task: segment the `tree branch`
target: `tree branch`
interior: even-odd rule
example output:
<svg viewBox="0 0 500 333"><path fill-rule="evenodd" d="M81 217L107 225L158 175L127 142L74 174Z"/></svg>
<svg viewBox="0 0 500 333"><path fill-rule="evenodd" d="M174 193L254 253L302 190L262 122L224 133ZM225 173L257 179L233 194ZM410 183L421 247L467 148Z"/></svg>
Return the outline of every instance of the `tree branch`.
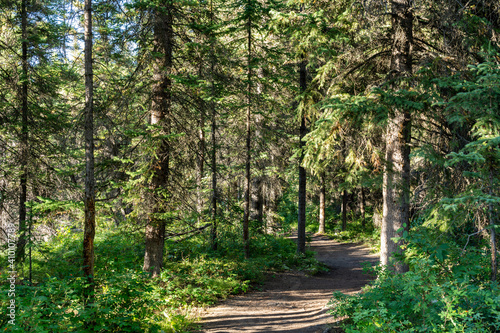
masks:
<svg viewBox="0 0 500 333"><path fill-rule="evenodd" d="M361 67L365 65L372 60L377 57L383 55L388 54L391 52L386 50L387 51L382 51L375 54L370 57L360 64L356 66L349 71L345 74L344 73L343 77L346 77L351 74L355 71Z"/></svg>

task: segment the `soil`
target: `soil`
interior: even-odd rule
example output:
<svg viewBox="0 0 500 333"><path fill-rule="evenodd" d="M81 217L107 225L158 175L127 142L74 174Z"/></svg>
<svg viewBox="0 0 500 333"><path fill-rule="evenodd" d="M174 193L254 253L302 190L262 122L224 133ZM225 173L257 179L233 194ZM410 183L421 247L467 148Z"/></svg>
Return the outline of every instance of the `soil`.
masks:
<svg viewBox="0 0 500 333"><path fill-rule="evenodd" d="M373 277L362 272L362 263L367 262L375 265L378 261L378 256L371 253L369 249L359 244L351 244L339 243L321 235L314 235L311 240L310 248L317 253L316 257L328 267L330 271L311 276L299 271L289 271L281 273L277 273L261 286L261 290L253 291L247 294L235 296L224 301L217 306L206 309L202 319L202 332L213 333L254 332L274 332L321 333L344 332L335 325L339 321L328 313L328 303L334 290L349 294L358 293Z"/></svg>

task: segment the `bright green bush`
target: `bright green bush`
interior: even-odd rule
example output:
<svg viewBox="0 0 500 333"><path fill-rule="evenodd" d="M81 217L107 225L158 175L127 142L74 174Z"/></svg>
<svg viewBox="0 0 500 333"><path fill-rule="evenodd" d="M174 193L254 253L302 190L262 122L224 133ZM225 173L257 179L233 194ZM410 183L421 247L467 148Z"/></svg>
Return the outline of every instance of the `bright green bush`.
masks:
<svg viewBox="0 0 500 333"><path fill-rule="evenodd" d="M420 269L403 275L399 275L386 271L378 271L379 277L373 284L365 288L360 295L349 296L339 293L335 294L330 304L332 308L331 313L336 317L349 316L344 323L346 333L361 332L365 333L374 332L468 332L472 333L485 332L495 332L500 329L500 287L494 283L486 283L482 285L473 284L468 279L442 282L435 273L426 271L425 267L432 264L428 261L422 260Z"/></svg>
<svg viewBox="0 0 500 333"><path fill-rule="evenodd" d="M109 232L98 234L96 238L95 263L96 285L94 306L89 308L84 306L83 290L86 282L81 271L81 235L63 232L48 243L36 244L33 250L33 286L26 282L16 287L16 326L7 325L6 321L0 321L0 329L16 332L85 332L86 322L93 320L97 332L143 332L158 329L159 325L153 325L142 319L155 315L151 306L155 301L151 296L152 287L147 275L143 274L137 264L141 258L140 249L142 244L132 241L136 236ZM6 294L2 293L0 299L1 306L6 305L9 300Z"/></svg>
<svg viewBox="0 0 500 333"><path fill-rule="evenodd" d="M462 247L452 241L441 233L439 238L424 228L414 228L411 237L407 238L406 258L412 270L404 274L397 274L387 269L379 268L371 268L372 272L377 275L377 279L357 295L351 296L336 293L330 303L332 307L331 313L336 317L348 316L344 323L346 333L364 332L495 332L500 329L500 288L497 283L489 281L489 269L487 252L471 248L464 252Z"/></svg>

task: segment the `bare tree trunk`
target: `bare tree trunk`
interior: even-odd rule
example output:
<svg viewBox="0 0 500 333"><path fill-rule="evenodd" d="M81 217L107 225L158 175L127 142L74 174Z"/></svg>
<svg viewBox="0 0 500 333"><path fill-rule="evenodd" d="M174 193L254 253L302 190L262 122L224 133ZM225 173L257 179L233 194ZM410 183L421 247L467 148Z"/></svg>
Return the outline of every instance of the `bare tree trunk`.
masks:
<svg viewBox="0 0 500 333"><path fill-rule="evenodd" d="M85 292L88 304L93 303L94 279L94 248L95 226L95 188L94 165L94 145L93 134L94 130L93 117L93 67L92 62L93 58L92 53L92 0L85 0L84 16L85 26L85 123L84 128L85 148L86 166L85 189L85 215L84 228L83 251L83 266L84 274L87 279L88 285Z"/></svg>
<svg viewBox="0 0 500 333"><path fill-rule="evenodd" d="M304 157L304 149L305 143L303 139L307 133L305 114L302 113L299 137L300 143L299 143L301 151L299 161L299 179L298 202L298 228L297 253L305 253L306 234L305 230L306 224L306 184L307 186L306 170L302 165ZM306 61L304 60L300 63L299 74L299 79L300 91L303 92L307 89L307 74Z"/></svg>
<svg viewBox="0 0 500 333"><path fill-rule="evenodd" d="M383 182L383 197L384 201L381 237L381 264L401 273L408 271L408 266L402 263L393 261L393 253L402 253L401 242L394 242L391 238L403 235L397 231L403 228L409 229L409 211L410 149L409 144L411 137L411 119L410 114L407 110L395 109L393 118L389 119L386 136L386 152L385 157L386 163ZM410 0L392 0L392 35L393 40L391 64L392 77L396 79L412 74L412 63L413 19Z"/></svg>
<svg viewBox="0 0 500 333"><path fill-rule="evenodd" d="M325 177L325 173L323 172L320 177L320 193L319 197L320 201L319 206L319 224L318 233L320 234L324 234L325 232L325 202L326 194Z"/></svg>
<svg viewBox="0 0 500 333"><path fill-rule="evenodd" d="M204 122L204 120L200 119L199 142L198 170L197 181L197 208L196 206L197 214L197 220L200 227L203 211L203 202L202 183L204 171L204 163L205 155L204 157L205 143L204 132L201 126Z"/></svg>
<svg viewBox="0 0 500 333"><path fill-rule="evenodd" d="M251 194L250 213L250 220L257 224L259 227L260 231L263 231L263 207L262 182L262 176L254 176L252 180Z"/></svg>
<svg viewBox="0 0 500 333"><path fill-rule="evenodd" d="M199 138L198 147L198 160L197 189L197 216L198 226L200 226L201 219L203 211L203 196L202 189L203 185L202 183L204 172L205 148L205 134L204 130L205 124L205 105L204 101L200 97L200 114L198 134ZM200 71L199 75L201 78L203 64L200 60Z"/></svg>
<svg viewBox="0 0 500 333"><path fill-rule="evenodd" d="M245 257L248 258L250 254L249 251L249 235L250 201L251 174L250 172L251 156L250 158L251 148L251 93L252 87L251 83L252 73L251 53L252 41L251 18L251 0L247 2L248 19L247 24L247 39L248 43L247 48L248 48L247 61L248 69L247 76L248 86L247 97L248 105L246 119L246 150L245 173L245 203L244 210L243 233L244 249Z"/></svg>
<svg viewBox="0 0 500 333"><path fill-rule="evenodd" d="M21 4L22 55L21 60L22 64L21 87L21 95L20 97L22 102L21 113L22 124L21 127L21 144L20 148L21 161L20 191L19 204L19 237L16 252L16 261L19 262L23 260L25 256L26 236L26 204L27 200L28 154L28 98L28 76L27 33L27 0L23 0Z"/></svg>
<svg viewBox="0 0 500 333"><path fill-rule="evenodd" d="M264 163L260 157L254 158L254 175L252 179L250 211L250 219L254 226L253 230L256 230L261 233L265 233L264 212L264 193L263 189L265 176L263 170L264 172L265 167ZM253 124L255 129L253 134L254 136L254 146L260 147L263 141L262 130L261 131L262 126L263 116L258 113L254 115ZM261 66L256 72L257 72L254 103L257 108L261 108L260 102L263 89L263 86L261 80L264 76L264 72Z"/></svg>
<svg viewBox="0 0 500 333"><path fill-rule="evenodd" d="M347 226L347 217L348 201L348 197L347 190L344 190L342 196L342 231L345 231Z"/></svg>
<svg viewBox="0 0 500 333"><path fill-rule="evenodd" d="M218 246L217 235L217 169L216 162L217 164L216 153L216 112L215 107L216 106L212 105L212 122L211 129L212 153L211 159L212 164L211 168L212 176L212 212L212 230L211 230L212 248L213 250L217 250Z"/></svg>
<svg viewBox="0 0 500 333"><path fill-rule="evenodd" d="M212 229L211 231L212 247L213 250L217 250L218 246L217 233L217 175L216 143L216 130L217 126L216 119L216 110L215 103L213 100L215 97L215 85L214 81L215 69L215 56L213 52L214 48L214 43L213 45L214 37L212 33L210 36L212 45L211 50L210 58L211 64L211 87L212 101L210 102L211 112L211 132L212 154L211 159L212 164L211 168L212 174ZM214 15L213 10L213 1L211 0L210 3L210 11L211 19L210 17L211 27L213 24L213 19Z"/></svg>
<svg viewBox="0 0 500 333"><path fill-rule="evenodd" d="M497 273L498 269L497 262L497 247L496 243L495 218L493 205L490 202L489 207L489 224L491 228L490 235L491 260L491 281L496 281ZM493 170L490 166L489 181L490 179L489 194L493 197L493 189L492 191L493 183Z"/></svg>
<svg viewBox="0 0 500 333"><path fill-rule="evenodd" d="M365 196L364 187L361 187L360 191L361 197L360 206L360 210L362 217L362 229L364 230L366 226L366 220L365 205L366 199L365 201Z"/></svg>
<svg viewBox="0 0 500 333"><path fill-rule="evenodd" d="M151 118L151 124L159 126L162 136L170 135L171 82L173 38L173 21L171 5L168 1L165 5L160 5L154 10L153 37L154 71L152 93ZM157 277L162 269L165 239L166 218L162 216L166 211L164 202L168 199L170 164L170 143L164 137L158 147L150 170L153 174L149 188L151 197L151 210L145 232L145 253L143 271L151 272L153 278Z"/></svg>

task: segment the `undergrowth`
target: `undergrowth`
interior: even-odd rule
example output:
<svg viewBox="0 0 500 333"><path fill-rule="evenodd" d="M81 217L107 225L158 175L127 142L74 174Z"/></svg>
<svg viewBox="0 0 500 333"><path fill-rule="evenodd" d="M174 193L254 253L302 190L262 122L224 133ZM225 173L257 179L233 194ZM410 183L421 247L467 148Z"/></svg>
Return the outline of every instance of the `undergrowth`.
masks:
<svg viewBox="0 0 500 333"><path fill-rule="evenodd" d="M498 332L500 328L500 289L497 283L488 282L478 283L471 282L471 277L463 276L462 278L456 277L447 279L439 276L433 268L433 263L428 260L420 259L412 262L419 267L403 275L381 270L377 270L378 278L374 283L366 287L360 295L345 295L337 291L329 304L332 308L331 312L334 317L349 317L342 323L346 333L395 332L462 332L475 333Z"/></svg>
<svg viewBox="0 0 500 333"><path fill-rule="evenodd" d="M296 255L296 245L292 240L265 235L256 235L251 242L252 257L248 259L243 258L238 236L228 234L217 252L211 250L203 235L180 242L168 241L166 246L165 267L158 279L152 280L149 275L142 272L143 250L143 234L105 231L96 234L95 247L95 304L91 307L84 307L83 290L86 283L81 269L82 235L64 231L51 241L33 245L33 284L27 281L27 267L19 269L15 300L15 326L10 325L8 316L0 316L0 331L25 332L86 332L86 322L93 321L96 332L187 332L196 327L196 321L192 314L194 308L210 305L233 294L245 292L251 289L253 284L261 282L266 271L278 271L295 268L314 273L322 268L312 254ZM0 257L1 286L3 291L8 289L6 257L3 253ZM0 305L5 311L10 301L6 292L2 292L0 298Z"/></svg>
<svg viewBox="0 0 500 333"><path fill-rule="evenodd" d="M497 282L490 280L491 268L489 264L489 254L485 246L477 248L471 247L465 252L463 245L452 241L441 234L435 238L435 230L418 227L412 229L411 235L406 237L406 260L411 270L404 274L397 274L390 270L379 267L369 269L377 276L376 280L364 288L359 295L345 295L341 293L335 293L330 303L332 316L339 318L348 318L342 322L346 333L395 332L434 332L491 333L500 331L500 288Z"/></svg>

